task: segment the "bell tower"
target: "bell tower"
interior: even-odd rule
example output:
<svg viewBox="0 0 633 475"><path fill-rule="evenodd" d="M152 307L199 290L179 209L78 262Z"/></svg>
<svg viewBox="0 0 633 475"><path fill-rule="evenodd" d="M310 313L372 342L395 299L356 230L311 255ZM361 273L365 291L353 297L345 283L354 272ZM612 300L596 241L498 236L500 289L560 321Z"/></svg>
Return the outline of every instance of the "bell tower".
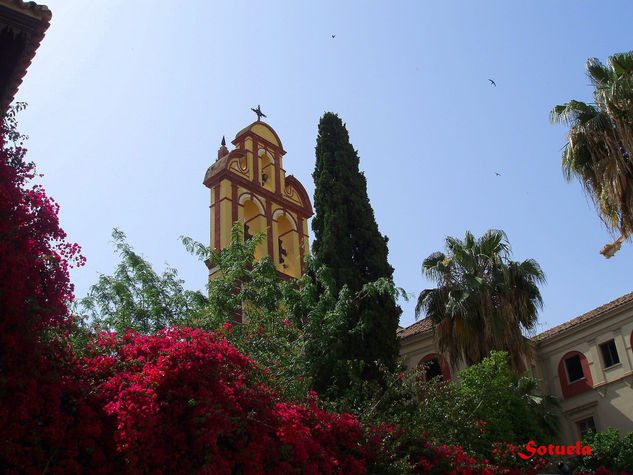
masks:
<svg viewBox="0 0 633 475"><path fill-rule="evenodd" d="M244 238L248 239L260 232L265 232L265 239L256 247L255 258L260 259L265 255L271 256L280 275L285 279L300 277L304 271L304 258L308 252L308 230L307 221L313 214L310 200L302 184L292 175L287 176L283 164L283 157L286 153L276 132L267 124L260 120L263 115L258 106L258 119L237 133L232 143L235 148L229 152L223 137L216 161L208 169L202 183L210 189L210 239L211 247L220 251L230 243L232 225L239 220L244 223ZM210 279L216 275L218 269L209 269Z"/></svg>

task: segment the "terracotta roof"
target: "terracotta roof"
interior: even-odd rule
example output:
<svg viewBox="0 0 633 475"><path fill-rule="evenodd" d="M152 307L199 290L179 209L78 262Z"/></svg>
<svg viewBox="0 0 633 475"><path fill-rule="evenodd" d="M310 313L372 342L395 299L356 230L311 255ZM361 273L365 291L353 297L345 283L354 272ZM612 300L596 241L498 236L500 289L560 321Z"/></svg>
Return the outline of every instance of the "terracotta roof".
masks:
<svg viewBox="0 0 633 475"><path fill-rule="evenodd" d="M632 292L592 310L573 319L547 330L532 338L533 341L542 341L567 330L589 321L596 319L613 310L625 304L633 301L633 292ZM425 318L405 328L399 327L397 333L398 337L404 339L416 335L432 331L432 322L430 318Z"/></svg>
<svg viewBox="0 0 633 475"><path fill-rule="evenodd" d="M6 88L0 92L0 113L5 112L12 101L33 58L49 26L52 14L48 7L31 2L26 3L21 0L0 0L0 24L2 31L6 28L18 34L26 35L26 43L23 50L17 58L12 71L6 81Z"/></svg>
<svg viewBox="0 0 633 475"><path fill-rule="evenodd" d="M427 317L405 328L399 328L397 334L398 337L403 339L412 336L428 332L432 330L432 323L431 319Z"/></svg>
<svg viewBox="0 0 633 475"><path fill-rule="evenodd" d="M241 157L245 155L245 151L241 149L235 149L218 159L207 169L203 182L204 186L210 186L209 182L214 176L227 169L228 163L230 159L237 157Z"/></svg>
<svg viewBox="0 0 633 475"><path fill-rule="evenodd" d="M625 304L633 301L633 292L632 292L592 310L575 318L541 333L533 338L534 341L542 341L569 329L584 323L598 318L610 311Z"/></svg>

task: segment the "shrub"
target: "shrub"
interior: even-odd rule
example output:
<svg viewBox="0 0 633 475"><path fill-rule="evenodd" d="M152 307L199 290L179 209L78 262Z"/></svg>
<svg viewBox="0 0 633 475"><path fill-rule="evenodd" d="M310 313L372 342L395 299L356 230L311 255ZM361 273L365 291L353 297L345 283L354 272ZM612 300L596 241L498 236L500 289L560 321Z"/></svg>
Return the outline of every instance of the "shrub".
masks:
<svg viewBox="0 0 633 475"><path fill-rule="evenodd" d="M83 391L76 377L76 367L66 347L49 339L52 328L58 333L67 331L70 321L67 316L67 306L72 298L73 289L67 270L73 264L82 265L84 260L77 245L66 242L66 236L59 226L57 204L47 196L41 186L29 184L35 176L34 164L24 162L26 150L22 147L24 138L16 131L15 113L25 106L20 104L3 118L0 128L0 465L10 473L77 472L81 461L84 467L91 467L91 456L79 448L79 441L90 439L100 429L92 424L91 409L81 402Z"/></svg>
<svg viewBox="0 0 633 475"><path fill-rule="evenodd" d="M176 473L262 473L266 472L311 473L365 473L368 462L372 457L362 443L363 431L361 424L350 414L332 414L319 409L313 396L302 405L287 403L279 399L269 385L265 373L251 360L240 353L222 337L199 330L171 328L150 337L131 332L119 338L113 333L102 333L89 347L90 356L84 360L85 376L94 382L95 400L104 410L116 428L113 435L117 451L121 454L127 471L134 473L169 472Z"/></svg>
<svg viewBox="0 0 633 475"><path fill-rule="evenodd" d="M609 427L606 431L594 433L590 431L583 439L581 443L582 446L587 445L591 447L591 455L580 455L572 462L577 471L584 472L596 471L601 467L613 472L633 472L633 431L622 438L616 429Z"/></svg>

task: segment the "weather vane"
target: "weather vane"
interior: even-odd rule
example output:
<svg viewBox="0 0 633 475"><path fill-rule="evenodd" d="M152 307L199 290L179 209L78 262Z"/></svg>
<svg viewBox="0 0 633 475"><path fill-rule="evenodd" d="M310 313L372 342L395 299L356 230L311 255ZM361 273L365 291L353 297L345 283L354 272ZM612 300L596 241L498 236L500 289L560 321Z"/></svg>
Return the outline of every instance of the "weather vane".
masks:
<svg viewBox="0 0 633 475"><path fill-rule="evenodd" d="M256 113L258 118L257 119L259 122L261 119L261 117L268 117L261 111L260 106L259 104L258 107L256 109L252 108L251 109L252 111Z"/></svg>

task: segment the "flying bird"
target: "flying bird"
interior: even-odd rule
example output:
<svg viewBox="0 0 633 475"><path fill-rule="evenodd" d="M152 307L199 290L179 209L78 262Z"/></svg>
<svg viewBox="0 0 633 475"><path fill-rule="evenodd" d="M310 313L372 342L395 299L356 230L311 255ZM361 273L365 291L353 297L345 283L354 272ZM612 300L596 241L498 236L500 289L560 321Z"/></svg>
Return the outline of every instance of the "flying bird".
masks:
<svg viewBox="0 0 633 475"><path fill-rule="evenodd" d="M496 176L501 176L501 174L497 172L495 172Z"/></svg>
<svg viewBox="0 0 633 475"><path fill-rule="evenodd" d="M491 79L489 79L489 80L491 84L491 85L496 87L496 85L495 81L494 81Z"/></svg>
<svg viewBox="0 0 633 475"><path fill-rule="evenodd" d="M337 36L334 34L332 34L331 37L334 38Z"/></svg>

